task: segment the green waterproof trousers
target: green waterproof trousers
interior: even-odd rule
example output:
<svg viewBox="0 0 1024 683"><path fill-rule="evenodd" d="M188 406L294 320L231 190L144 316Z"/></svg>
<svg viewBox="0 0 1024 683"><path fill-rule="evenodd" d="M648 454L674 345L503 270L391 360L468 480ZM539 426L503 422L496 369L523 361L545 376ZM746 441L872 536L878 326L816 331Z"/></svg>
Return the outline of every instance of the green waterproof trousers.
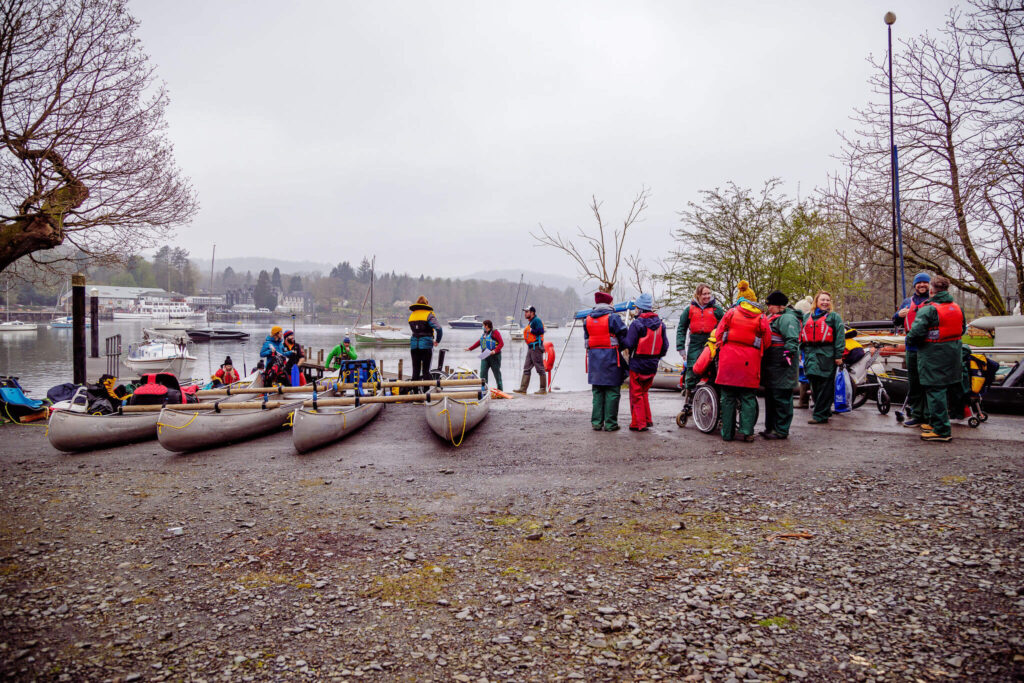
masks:
<svg viewBox="0 0 1024 683"><path fill-rule="evenodd" d="M489 368L494 374L497 390L503 391L501 371L501 354L497 353L481 360L480 373L481 380L487 381Z"/></svg>
<svg viewBox="0 0 1024 683"><path fill-rule="evenodd" d="M735 435L737 408L739 412L739 430L742 435L753 435L757 416L757 405L756 390L748 388L727 386L719 386L722 425L721 432L722 438L727 441L733 440Z"/></svg>
<svg viewBox="0 0 1024 683"><path fill-rule="evenodd" d="M908 396L907 400L908 414L908 418L912 418L923 421L926 414L926 408L924 392L920 380L918 369L918 355L917 351L906 351L905 356L905 365L908 375Z"/></svg>
<svg viewBox="0 0 1024 683"><path fill-rule="evenodd" d="M932 427L932 431L940 436L951 436L951 426L949 414L949 405L960 391L960 384L951 385L926 385L922 386L925 402L924 421Z"/></svg>
<svg viewBox="0 0 1024 683"><path fill-rule="evenodd" d="M775 433L781 436L788 436L794 413L793 406L793 386L785 387L767 387L765 391L765 431Z"/></svg>
<svg viewBox="0 0 1024 683"><path fill-rule="evenodd" d="M621 392L621 386L592 385L592 427L596 430L601 429L612 431L619 428L617 419Z"/></svg>
<svg viewBox="0 0 1024 683"><path fill-rule="evenodd" d="M835 396L836 367L834 365L829 376L808 375L813 399L813 410L812 419L817 422L827 422L832 413Z"/></svg>

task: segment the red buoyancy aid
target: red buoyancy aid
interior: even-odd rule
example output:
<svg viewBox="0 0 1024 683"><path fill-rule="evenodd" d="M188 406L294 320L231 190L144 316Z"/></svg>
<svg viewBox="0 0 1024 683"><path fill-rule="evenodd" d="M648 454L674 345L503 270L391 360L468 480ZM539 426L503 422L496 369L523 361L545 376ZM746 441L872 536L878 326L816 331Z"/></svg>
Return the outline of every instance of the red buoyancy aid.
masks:
<svg viewBox="0 0 1024 683"><path fill-rule="evenodd" d="M822 344L830 343L834 341L834 333L832 328L827 322L827 313L816 319L810 315L800 331L799 340L801 343Z"/></svg>
<svg viewBox="0 0 1024 683"><path fill-rule="evenodd" d="M609 316L602 316L598 317L588 316L585 321L585 327L587 335L587 349L610 348L618 348L618 340L616 336L611 333Z"/></svg>
<svg viewBox="0 0 1024 683"><path fill-rule="evenodd" d="M766 321L769 326L771 336L770 341L769 348L778 347L785 347L785 340L781 333L771 327L771 323L783 315L781 314L773 314L766 317Z"/></svg>
<svg viewBox="0 0 1024 683"><path fill-rule="evenodd" d="M691 334L708 334L715 329L718 323L718 319L715 314L715 307L710 305L702 309L691 303L688 310L688 317L689 321L688 328Z"/></svg>
<svg viewBox="0 0 1024 683"><path fill-rule="evenodd" d="M726 323L721 344L739 344L752 347L760 350L762 342L760 325L762 314L754 314L741 308L733 308L726 315Z"/></svg>
<svg viewBox="0 0 1024 683"><path fill-rule="evenodd" d="M925 342L938 343L955 341L961 338L963 334L963 328L964 316L959 306L954 302L938 303L930 301L930 305L934 306L938 315L938 325L929 328Z"/></svg>
<svg viewBox="0 0 1024 683"><path fill-rule="evenodd" d="M144 382L133 391L133 403L145 404L153 400L160 401L166 398L175 403L186 403L186 395L181 389L174 375L167 373L149 373L141 376Z"/></svg>
<svg viewBox="0 0 1024 683"><path fill-rule="evenodd" d="M911 298L911 303L908 308L909 309L904 321L904 329L909 332L912 327L917 311L929 301L927 299L923 302L919 304L915 303Z"/></svg>
<svg viewBox="0 0 1024 683"><path fill-rule="evenodd" d="M636 353L639 356L660 356L663 347L662 336L664 326L662 322L655 328L645 328L644 336L639 339L637 344Z"/></svg>

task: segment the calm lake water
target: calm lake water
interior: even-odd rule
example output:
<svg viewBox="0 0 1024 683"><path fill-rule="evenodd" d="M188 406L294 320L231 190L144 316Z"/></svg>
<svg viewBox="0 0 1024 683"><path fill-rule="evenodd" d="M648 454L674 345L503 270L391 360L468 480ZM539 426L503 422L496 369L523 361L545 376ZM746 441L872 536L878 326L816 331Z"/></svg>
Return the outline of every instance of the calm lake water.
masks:
<svg viewBox="0 0 1024 683"><path fill-rule="evenodd" d="M0 374L17 376L31 397L41 398L51 386L72 380L72 353L71 330L40 327L37 333L0 333ZM238 369L251 369L258 360L259 350L268 331L268 326L253 326L220 324L216 326L244 330L252 335L246 343L222 342L193 344L190 351L197 357L193 375L207 377L217 369L226 355L230 355ZM587 390L582 328L575 328L554 380L554 386L564 391ZM463 350L479 338L479 331L446 328L440 348L449 349L444 364L453 367L480 368L477 353ZM344 337L345 327L337 325L300 325L296 329L297 341L309 350L310 357L321 347L326 353ZM121 334L125 354L129 343L141 341L143 328L152 325L151 321L100 321L101 355L104 337ZM506 390L518 387L524 358L522 342L509 342L507 335L502 365L503 378ZM372 357L383 362L386 370L397 371L397 359L405 359L405 375L410 375L409 350L403 347L385 348L359 348L360 357ZM564 327L548 331L546 337L553 345L560 356L570 330ZM674 349L674 329L668 329L671 351L665 359L673 364L682 360ZM538 381L534 378L530 387L535 389ZM434 366L438 360L435 348Z"/></svg>

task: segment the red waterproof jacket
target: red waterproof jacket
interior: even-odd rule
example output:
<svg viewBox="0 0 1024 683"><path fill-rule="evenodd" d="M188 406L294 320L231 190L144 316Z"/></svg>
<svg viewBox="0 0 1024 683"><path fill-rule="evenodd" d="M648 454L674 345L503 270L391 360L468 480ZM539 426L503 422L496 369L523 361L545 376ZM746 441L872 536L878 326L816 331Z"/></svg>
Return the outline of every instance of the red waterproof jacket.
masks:
<svg viewBox="0 0 1024 683"><path fill-rule="evenodd" d="M742 303L728 310L716 328L715 339L720 340L718 355L718 369L715 382L720 385L756 389L760 384L761 359L764 351L770 344L770 329L762 313L748 304Z"/></svg>

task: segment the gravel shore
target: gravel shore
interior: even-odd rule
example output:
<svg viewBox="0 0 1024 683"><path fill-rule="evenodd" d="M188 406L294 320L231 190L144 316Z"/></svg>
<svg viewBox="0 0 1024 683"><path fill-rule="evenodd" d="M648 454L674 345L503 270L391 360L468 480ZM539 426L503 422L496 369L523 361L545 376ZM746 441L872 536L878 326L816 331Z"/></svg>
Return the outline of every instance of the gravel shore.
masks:
<svg viewBox="0 0 1024 683"><path fill-rule="evenodd" d="M673 424L680 402L674 394L651 395L657 426L648 434L592 432L589 425L589 393L497 401L487 420L457 450L440 444L414 406L388 406L377 420L342 443L299 457L287 433L185 457L167 453L155 442L78 455L56 453L38 426L0 427L0 676L15 680L442 680L446 681L609 680L770 681L781 680L1020 680L1024 675L1024 418L996 416L977 430L955 426L952 444L929 444L868 405L821 428L805 425L807 412L798 410L789 441L733 443Z"/></svg>

